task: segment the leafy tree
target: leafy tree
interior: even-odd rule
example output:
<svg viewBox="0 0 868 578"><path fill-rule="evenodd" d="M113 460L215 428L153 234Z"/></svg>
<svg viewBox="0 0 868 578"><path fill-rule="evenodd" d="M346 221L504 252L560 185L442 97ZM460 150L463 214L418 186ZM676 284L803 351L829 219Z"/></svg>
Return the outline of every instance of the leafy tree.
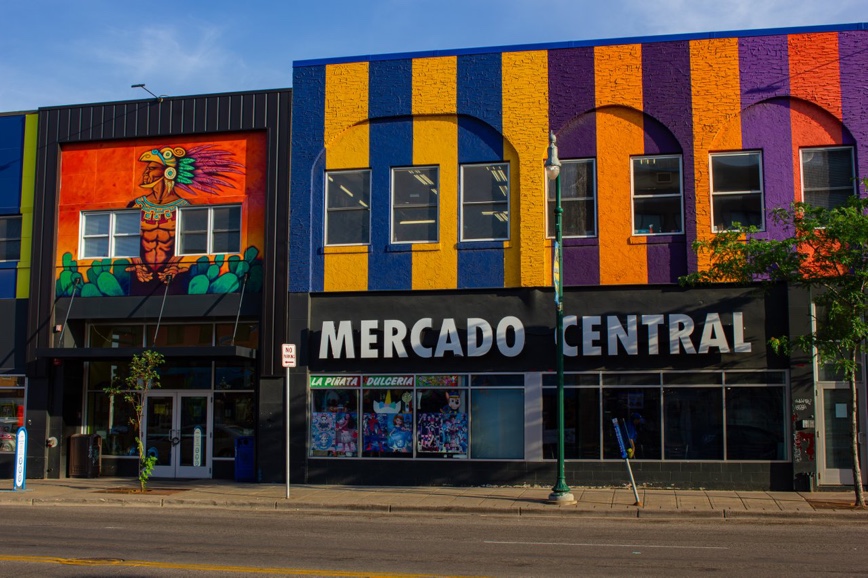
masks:
<svg viewBox="0 0 868 578"><path fill-rule="evenodd" d="M146 491L146 484L157 462L157 458L146 454L143 441L144 437L143 427L144 407L145 398L148 392L155 388L160 388L160 378L157 368L164 363L164 355L152 350L145 350L140 354L134 355L129 366L127 377L116 377L110 386L103 390L111 396L120 396L133 408L133 414L130 419L130 424L137 433L136 443L139 460L139 479L142 494Z"/></svg>
<svg viewBox="0 0 868 578"><path fill-rule="evenodd" d="M801 203L771 211L773 222L784 226L786 236L777 240L758 235L755 227L736 226L734 230L722 232L709 239L695 242L693 250L709 259L708 267L680 279L685 284L719 283L723 282L773 284L782 282L808 290L816 306L811 331L808 335L772 337L769 342L774 351L788 355L794 346L816 357L824 363L831 363L850 385L850 424L852 467L856 506L866 507L863 490L859 449L859 436L857 374L868 331L868 198L852 197L845 205L829 209Z"/></svg>

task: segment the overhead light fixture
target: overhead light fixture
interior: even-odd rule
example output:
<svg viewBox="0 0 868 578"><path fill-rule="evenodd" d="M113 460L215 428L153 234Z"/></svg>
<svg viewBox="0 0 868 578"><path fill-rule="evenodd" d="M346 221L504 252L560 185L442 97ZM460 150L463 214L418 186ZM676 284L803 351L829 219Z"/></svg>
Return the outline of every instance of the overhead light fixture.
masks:
<svg viewBox="0 0 868 578"><path fill-rule="evenodd" d="M353 193L349 190L343 185L339 185L340 189L348 195L348 196L353 197L354 197Z"/></svg>
<svg viewBox="0 0 868 578"><path fill-rule="evenodd" d="M131 88L140 88L144 90L152 96L159 102L162 103L165 97L165 95L158 96L151 91L146 87L144 83L136 84L131 85Z"/></svg>

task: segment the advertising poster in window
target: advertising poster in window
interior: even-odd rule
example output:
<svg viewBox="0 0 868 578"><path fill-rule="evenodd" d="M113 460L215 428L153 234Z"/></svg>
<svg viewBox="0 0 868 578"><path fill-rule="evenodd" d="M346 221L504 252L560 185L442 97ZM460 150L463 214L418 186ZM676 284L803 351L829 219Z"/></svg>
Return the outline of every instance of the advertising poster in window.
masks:
<svg viewBox="0 0 868 578"><path fill-rule="evenodd" d="M412 457L413 449L413 390L414 376L406 376L365 376L363 381L364 391L362 400L364 429L363 438L363 457Z"/></svg>
<svg viewBox="0 0 868 578"><path fill-rule="evenodd" d="M417 451L419 455L424 455L462 458L467 456L469 427L467 409L467 394L465 376L435 375L433 376L417 376L417 396L418 402L417 425Z"/></svg>
<svg viewBox="0 0 868 578"><path fill-rule="evenodd" d="M266 146L265 133L235 133L217 138L211 135L117 141L64 145L61 155L58 239L56 258L56 296L96 297L152 294L157 290L171 294L213 294L261 291L265 217Z"/></svg>
<svg viewBox="0 0 868 578"><path fill-rule="evenodd" d="M360 376L312 376L310 380L311 396L310 456L357 457L359 433L358 415L359 389Z"/></svg>

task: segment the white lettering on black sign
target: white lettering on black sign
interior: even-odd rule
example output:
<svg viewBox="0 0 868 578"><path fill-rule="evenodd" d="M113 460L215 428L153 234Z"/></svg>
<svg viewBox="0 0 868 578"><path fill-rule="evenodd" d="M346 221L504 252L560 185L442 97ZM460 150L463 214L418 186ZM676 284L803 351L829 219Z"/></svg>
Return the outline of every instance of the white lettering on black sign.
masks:
<svg viewBox="0 0 868 578"><path fill-rule="evenodd" d="M525 345L525 329L520 319L508 315L494 325L483 318L467 318L465 331L459 330L455 318L445 318L436 325L431 317L419 319L409 327L401 320L361 320L358 325L359 338L357 351L352 320L323 321L318 358L373 359L407 358L410 350L418 358L481 357L495 350L503 357L515 357L521 354ZM743 312L732 312L732 335L727 335L719 312L706 313L696 345L697 322L687 314L653 314L618 316L582 316L568 315L563 318L564 336L572 326L580 330L581 343L571 343L564 338L564 354L569 357L585 356L660 355L662 350L671 355L688 355L707 354L713 351L723 354L751 352L751 343L744 340ZM437 339L434 347L424 344L423 336L429 332L436 332ZM640 349L640 332L647 336Z"/></svg>

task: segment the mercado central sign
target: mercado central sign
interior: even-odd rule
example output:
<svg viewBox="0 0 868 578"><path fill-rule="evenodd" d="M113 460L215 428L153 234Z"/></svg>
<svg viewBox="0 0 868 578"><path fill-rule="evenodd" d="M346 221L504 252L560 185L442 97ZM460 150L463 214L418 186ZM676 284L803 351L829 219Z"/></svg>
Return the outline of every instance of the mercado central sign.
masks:
<svg viewBox="0 0 868 578"><path fill-rule="evenodd" d="M496 321L473 317L464 319L460 330L455 318L445 318L437 323L430 317L422 318L410 324L398 319L368 320L326 320L322 322L318 355L320 359L374 359L407 358L412 354L419 358L480 357L494 352L504 357L517 357L524 351L526 339L525 327L520 319L514 316L505 316ZM635 314L623 316L581 316L569 315L564 317L564 354L570 356L667 355L697 355L713 353L751 353L751 342L745 341L743 311L723 312L708 312L701 320L686 314ZM732 321L727 328L723 320Z"/></svg>

